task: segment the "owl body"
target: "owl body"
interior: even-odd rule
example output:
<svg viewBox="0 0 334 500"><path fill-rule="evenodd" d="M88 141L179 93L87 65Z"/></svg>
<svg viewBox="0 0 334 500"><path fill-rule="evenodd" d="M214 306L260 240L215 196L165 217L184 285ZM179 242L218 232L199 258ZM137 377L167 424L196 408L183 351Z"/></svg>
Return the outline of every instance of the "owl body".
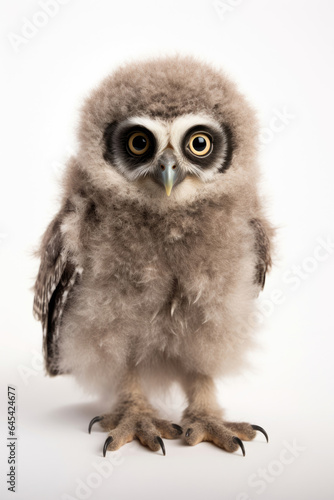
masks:
<svg viewBox="0 0 334 500"><path fill-rule="evenodd" d="M253 341L255 299L264 285L265 275L271 264L271 243L273 230L264 213L258 190L259 175L256 156L257 123L252 109L233 84L219 71L192 58L173 57L124 66L105 79L86 101L82 109L78 153L69 162L64 176L62 206L44 235L40 249L41 263L35 287L34 312L43 325L46 370L51 375L70 373L90 391L122 395L117 419L105 417L106 429L123 419L134 424L124 437L138 434L138 408L145 409L140 384L167 386L176 380L186 389L192 410L185 414L186 423L198 411L203 426L203 405L210 406L215 416L218 411L213 399L211 380L215 377L240 370L245 364L245 356ZM224 440L228 434L225 428L220 446L232 452L236 442ZM254 437L254 428L242 427L244 436ZM171 436L174 431L169 428L165 435ZM213 429L208 416L207 429ZM130 402L134 409L126 410ZM154 439L150 448L156 449ZM147 436L141 440L147 444Z"/></svg>
<svg viewBox="0 0 334 500"><path fill-rule="evenodd" d="M102 196L87 188L87 183L80 184L82 174L75 161L72 165L70 190L66 199L73 203L62 221L63 243L66 251L83 270L80 281L73 290L59 326L59 354L53 360L57 371L74 374L82 384L91 390L112 390L123 371L134 365L140 370L143 376L161 384L180 378L194 366L202 372L215 376L237 370L244 363L244 355L252 339L250 318L258 288L254 283L256 265L255 234L250 221L252 217L246 206L247 195L235 198L230 194L203 195L202 199L185 204L182 200L173 207L160 207L128 199L114 189L108 189Z"/></svg>

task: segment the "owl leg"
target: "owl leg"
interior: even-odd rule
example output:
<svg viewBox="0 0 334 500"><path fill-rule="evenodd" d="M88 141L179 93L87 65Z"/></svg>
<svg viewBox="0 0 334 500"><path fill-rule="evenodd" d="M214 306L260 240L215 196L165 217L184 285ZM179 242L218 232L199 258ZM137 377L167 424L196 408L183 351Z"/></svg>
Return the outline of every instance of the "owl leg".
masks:
<svg viewBox="0 0 334 500"><path fill-rule="evenodd" d="M103 454L105 457L107 451L113 451L118 449L126 443L136 439L153 451L158 451L160 448L165 456L165 446L162 438L172 439L179 437L182 433L182 428L178 425L158 417L156 410L150 405L147 399L141 390L138 380L134 374L128 374L122 385L122 390L119 395L118 403L112 413L99 416L92 419L89 425L89 434L93 425L98 422L105 431L109 433L103 448Z"/></svg>
<svg viewBox="0 0 334 500"><path fill-rule="evenodd" d="M187 444L194 445L204 441L209 441L221 448L229 452L235 452L239 447L245 456L245 449L242 440L249 441L253 439L256 435L256 431L262 432L268 442L268 437L266 432L262 427L243 422L228 422L224 420L222 410L217 403L215 393L215 388L212 378L201 375L192 375L191 377L184 379L183 384L188 400L188 406L184 412L182 420L182 426L185 431L184 439Z"/></svg>

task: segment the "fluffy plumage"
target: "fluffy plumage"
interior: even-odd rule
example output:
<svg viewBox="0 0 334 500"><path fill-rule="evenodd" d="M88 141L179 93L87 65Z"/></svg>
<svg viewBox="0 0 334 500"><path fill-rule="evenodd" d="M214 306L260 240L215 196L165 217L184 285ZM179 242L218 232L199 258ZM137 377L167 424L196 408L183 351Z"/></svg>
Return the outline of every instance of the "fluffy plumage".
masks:
<svg viewBox="0 0 334 500"><path fill-rule="evenodd" d="M44 235L40 251L41 265L35 288L35 314L43 323L46 367L49 374L71 373L90 390L118 394L123 409L147 380L168 383L177 379L185 389L190 403L183 420L189 424L189 414L206 411L218 418L212 379L243 367L244 356L252 342L252 323L249 318L254 308L254 303L271 263L270 250L273 230L263 214L257 187L259 174L256 158L257 125L253 110L236 88L221 72L191 58L176 57L142 62L121 67L103 81L87 100L82 108L78 155L69 162L65 175L62 207ZM127 120L150 127L160 147L150 164L151 169L166 147L172 148L180 169L190 167L178 142L180 131L199 121L210 123L221 132L224 144L221 155L210 166L210 173L184 172L185 178L174 187L169 198L149 173L131 177L114 147L109 151L106 138L113 128ZM210 439L230 452L237 448L226 423L220 438ZM251 430L238 433L246 440L254 437ZM133 435L152 448L149 441L134 431ZM209 435L202 428L197 437L200 441ZM121 439L113 449L124 443ZM143 407L136 402L131 407Z"/></svg>

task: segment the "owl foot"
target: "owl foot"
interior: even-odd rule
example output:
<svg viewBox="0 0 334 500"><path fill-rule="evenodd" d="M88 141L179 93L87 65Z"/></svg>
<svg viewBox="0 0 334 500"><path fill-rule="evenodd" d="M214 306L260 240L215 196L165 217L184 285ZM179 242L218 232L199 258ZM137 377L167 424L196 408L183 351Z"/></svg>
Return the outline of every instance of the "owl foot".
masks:
<svg viewBox="0 0 334 500"><path fill-rule="evenodd" d="M149 448L153 451L157 451L161 449L164 456L166 453L165 446L162 438L173 439L179 437L183 432L181 427L166 420L158 418L152 408L145 405L145 409L141 404L134 404L130 401L125 401L119 405L114 413L94 417L90 422L88 430L90 434L93 425L98 422L104 430L110 433L104 444L103 451L103 455L106 456L107 451L115 451L125 444L137 438L141 443Z"/></svg>
<svg viewBox="0 0 334 500"><path fill-rule="evenodd" d="M200 414L186 413L182 423L183 428L186 429L184 437L185 441L188 445L195 445L203 441L208 441L212 442L217 446L229 452L233 452L240 448L244 457L245 455L245 449L242 440L249 441L253 439L256 435L256 431L263 433L267 441L269 440L266 431L261 427L257 425L253 425L243 422L227 422L222 420L221 417L207 415L202 413Z"/></svg>

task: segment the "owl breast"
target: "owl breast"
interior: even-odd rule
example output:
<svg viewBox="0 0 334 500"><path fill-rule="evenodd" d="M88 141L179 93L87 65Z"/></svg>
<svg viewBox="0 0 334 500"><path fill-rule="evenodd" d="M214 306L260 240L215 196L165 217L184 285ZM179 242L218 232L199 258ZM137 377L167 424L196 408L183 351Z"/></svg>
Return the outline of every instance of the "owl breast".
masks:
<svg viewBox="0 0 334 500"><path fill-rule="evenodd" d="M221 211L172 211L167 216L128 211L123 209L93 227L86 242L84 271L63 321L64 355L68 358L69 345L80 345L80 349L86 349L85 357L91 363L100 363L102 356L110 357L110 363L119 366L132 362L139 366L159 357L201 367L204 371L208 369L208 362L203 355L203 348L211 360L210 370L220 362L230 347L238 320L243 323L241 311L245 312L251 304L254 294L251 288L254 271L254 259L249 251L251 238L247 223ZM243 325L239 335L244 335Z"/></svg>

